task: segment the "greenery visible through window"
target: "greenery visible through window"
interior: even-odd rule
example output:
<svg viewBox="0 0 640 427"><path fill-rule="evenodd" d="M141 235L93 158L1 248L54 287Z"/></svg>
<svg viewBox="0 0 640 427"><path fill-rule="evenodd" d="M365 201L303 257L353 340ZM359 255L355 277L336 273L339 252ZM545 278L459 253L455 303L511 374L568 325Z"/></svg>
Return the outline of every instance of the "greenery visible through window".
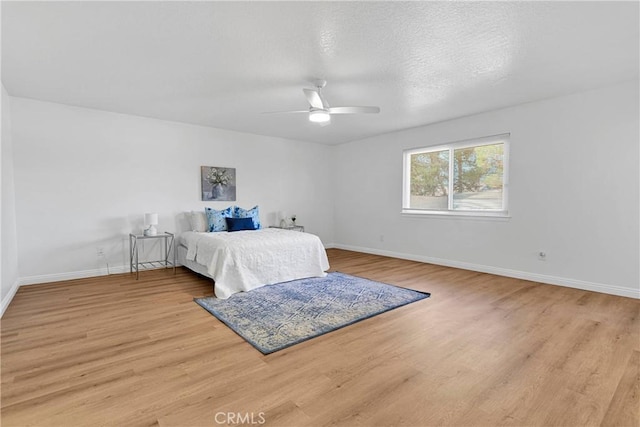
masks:
<svg viewBox="0 0 640 427"><path fill-rule="evenodd" d="M506 163L508 147L508 135L501 136L461 142L435 147L429 147L405 151L404 161L405 165L404 180L403 211L416 213L434 211L441 213L449 211L493 212L506 213Z"/></svg>

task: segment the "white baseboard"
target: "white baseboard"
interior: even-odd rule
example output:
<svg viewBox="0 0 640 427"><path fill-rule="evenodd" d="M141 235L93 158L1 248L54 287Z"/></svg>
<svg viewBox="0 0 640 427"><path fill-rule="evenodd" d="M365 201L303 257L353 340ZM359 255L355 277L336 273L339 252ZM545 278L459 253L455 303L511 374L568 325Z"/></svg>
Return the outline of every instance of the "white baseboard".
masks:
<svg viewBox="0 0 640 427"><path fill-rule="evenodd" d="M110 274L116 274L129 272L129 266L120 265L122 266L115 266L108 268L103 268L71 272L40 275L23 277L19 279L19 285L21 286L46 283L92 277L102 276Z"/></svg>
<svg viewBox="0 0 640 427"><path fill-rule="evenodd" d="M415 261L451 267L480 272L515 278L537 282L574 288L583 290L592 291L620 296L640 299L640 290L617 286L596 283L573 279L521 271L458 261L403 253L362 247L338 244L332 244L332 248L341 249L378 255Z"/></svg>
<svg viewBox="0 0 640 427"><path fill-rule="evenodd" d="M0 318L4 315L5 311L8 307L10 303L13 299L19 287L19 282L20 281L16 280L10 289L7 295L5 295L5 296L0 303Z"/></svg>
<svg viewBox="0 0 640 427"><path fill-rule="evenodd" d="M54 282L77 279L123 273L129 272L129 266L122 265L113 267L79 271L63 273L59 273L31 276L19 278L14 284L7 295L2 299L0 307L0 318L1 318L15 295L20 286L24 286Z"/></svg>
<svg viewBox="0 0 640 427"><path fill-rule="evenodd" d="M323 245L327 249L334 248L415 261L451 267L538 282L547 284L556 285L632 298L640 299L640 291L623 287L602 284L567 278L546 275L458 261L417 255L377 249L332 243L328 243ZM71 272L31 276L20 278L14 284L7 295L2 299L0 309L1 318L20 286L53 282L100 276L111 274L125 273L129 271L129 265L113 266L108 270L104 268Z"/></svg>

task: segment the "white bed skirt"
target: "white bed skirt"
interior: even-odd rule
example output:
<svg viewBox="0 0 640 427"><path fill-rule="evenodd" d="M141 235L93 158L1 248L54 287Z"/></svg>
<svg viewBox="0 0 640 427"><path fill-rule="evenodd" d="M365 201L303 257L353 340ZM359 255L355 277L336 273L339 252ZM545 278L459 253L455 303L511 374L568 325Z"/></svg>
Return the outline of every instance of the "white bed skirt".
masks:
<svg viewBox="0 0 640 427"><path fill-rule="evenodd" d="M177 253L178 259L179 264L186 267L195 272L211 279L213 279L207 271L207 267L199 264L193 261L186 259L187 249L185 245L179 244Z"/></svg>

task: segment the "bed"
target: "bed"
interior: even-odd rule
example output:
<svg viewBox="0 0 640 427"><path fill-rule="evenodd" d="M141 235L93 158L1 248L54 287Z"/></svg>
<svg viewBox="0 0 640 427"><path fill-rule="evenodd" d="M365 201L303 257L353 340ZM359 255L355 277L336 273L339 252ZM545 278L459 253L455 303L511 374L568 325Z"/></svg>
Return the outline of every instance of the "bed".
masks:
<svg viewBox="0 0 640 427"><path fill-rule="evenodd" d="M217 298L225 299L238 292L246 291L267 285L311 277L324 277L329 266L325 249L318 237L309 233L273 228L267 228L258 230L208 233L188 231L181 234L179 256L183 265L214 280L214 292Z"/></svg>

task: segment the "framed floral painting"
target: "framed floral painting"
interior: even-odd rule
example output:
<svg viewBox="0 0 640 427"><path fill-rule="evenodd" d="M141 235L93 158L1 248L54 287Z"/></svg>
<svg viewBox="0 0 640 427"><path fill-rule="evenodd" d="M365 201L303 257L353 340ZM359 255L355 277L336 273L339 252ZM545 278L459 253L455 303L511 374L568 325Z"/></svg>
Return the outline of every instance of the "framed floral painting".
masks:
<svg viewBox="0 0 640 427"><path fill-rule="evenodd" d="M236 168L221 167L201 166L201 179L202 201L236 201Z"/></svg>

